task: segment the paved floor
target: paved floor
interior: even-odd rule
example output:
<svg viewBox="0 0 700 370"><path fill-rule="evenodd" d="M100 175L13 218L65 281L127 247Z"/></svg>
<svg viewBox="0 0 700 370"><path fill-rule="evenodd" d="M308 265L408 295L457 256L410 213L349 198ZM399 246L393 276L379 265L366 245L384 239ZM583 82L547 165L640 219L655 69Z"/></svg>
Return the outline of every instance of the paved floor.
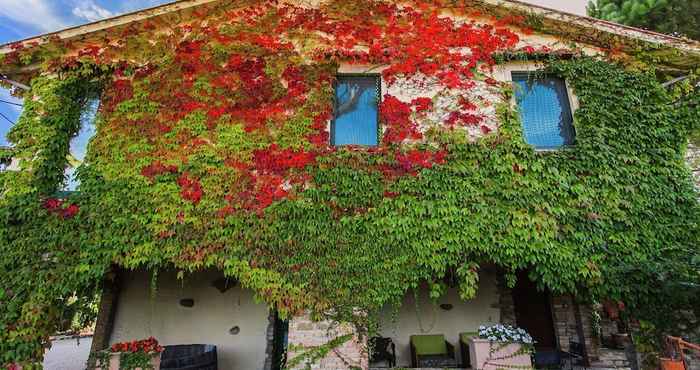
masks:
<svg viewBox="0 0 700 370"><path fill-rule="evenodd" d="M44 366L45 370L85 370L92 340L91 336L78 339L63 339L52 341L52 346L45 355Z"/></svg>

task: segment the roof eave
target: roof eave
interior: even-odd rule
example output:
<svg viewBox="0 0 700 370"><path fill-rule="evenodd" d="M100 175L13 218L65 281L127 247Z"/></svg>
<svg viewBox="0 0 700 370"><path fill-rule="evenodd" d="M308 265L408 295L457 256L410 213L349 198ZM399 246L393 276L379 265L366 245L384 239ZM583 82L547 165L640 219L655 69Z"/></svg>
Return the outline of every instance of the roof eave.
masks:
<svg viewBox="0 0 700 370"><path fill-rule="evenodd" d="M472 0L477 4L482 4L491 8L501 9L501 11L532 15L539 17L550 27L569 28L577 30L580 38L594 45L597 37L604 35L617 38L633 47L641 43L660 46L665 49L672 49L678 51L680 55L675 58L681 62L674 66L683 69L700 67L700 41L681 38L641 29L589 17L577 15L515 0ZM110 29L184 10L221 1L222 0L179 0L170 3L130 13L99 21L17 41L0 46L0 55L12 51L11 45L18 43L27 44L37 43L41 44L47 42L51 38L59 38L63 40L75 40ZM545 26L542 32L554 31Z"/></svg>

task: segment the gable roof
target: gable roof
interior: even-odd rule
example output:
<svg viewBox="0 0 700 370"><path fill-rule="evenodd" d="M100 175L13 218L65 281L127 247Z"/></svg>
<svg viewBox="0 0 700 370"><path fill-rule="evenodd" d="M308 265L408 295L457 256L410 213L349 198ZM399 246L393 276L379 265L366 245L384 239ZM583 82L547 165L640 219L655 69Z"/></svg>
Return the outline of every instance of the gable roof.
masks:
<svg viewBox="0 0 700 370"><path fill-rule="evenodd" d="M584 16L574 14L516 0L465 0L470 5L484 8L496 15L521 14L537 18L541 23L540 32L557 34L575 41L597 46L607 47L613 42L621 47L621 51L638 51L640 44L650 46L655 49L654 53L663 57L665 66L671 69L692 70L700 67L700 41L677 37ZM11 45L18 43L28 44L45 42L51 37L75 41L89 38L104 31L148 20L154 20L176 14L183 16L199 7L211 4L224 3L229 0L177 0L165 4L77 26L0 45L0 54L11 52Z"/></svg>

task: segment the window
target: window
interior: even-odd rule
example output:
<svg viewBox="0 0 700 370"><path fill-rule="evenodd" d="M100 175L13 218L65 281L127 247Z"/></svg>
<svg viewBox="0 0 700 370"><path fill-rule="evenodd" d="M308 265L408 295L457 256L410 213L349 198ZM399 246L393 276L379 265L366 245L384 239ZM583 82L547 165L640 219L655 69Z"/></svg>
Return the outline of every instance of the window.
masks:
<svg viewBox="0 0 700 370"><path fill-rule="evenodd" d="M95 135L95 122L100 102L96 98L87 104L86 108L81 117L81 128L78 134L70 140L70 153L68 158L69 164L64 173L67 181L62 190L68 192L77 190L80 184L79 180L76 176L76 171L85 159L86 154L89 141Z"/></svg>
<svg viewBox="0 0 700 370"><path fill-rule="evenodd" d="M573 144L574 136L573 117L566 84L563 79L551 76L541 76L530 73L514 72L512 76L515 90L515 95L520 113L526 142L532 145L537 149L553 149Z"/></svg>
<svg viewBox="0 0 700 370"><path fill-rule="evenodd" d="M331 130L331 144L336 146L345 145L355 145L376 146L378 142L378 105L380 97L380 76L362 75L364 76L338 76L335 92L335 115Z"/></svg>

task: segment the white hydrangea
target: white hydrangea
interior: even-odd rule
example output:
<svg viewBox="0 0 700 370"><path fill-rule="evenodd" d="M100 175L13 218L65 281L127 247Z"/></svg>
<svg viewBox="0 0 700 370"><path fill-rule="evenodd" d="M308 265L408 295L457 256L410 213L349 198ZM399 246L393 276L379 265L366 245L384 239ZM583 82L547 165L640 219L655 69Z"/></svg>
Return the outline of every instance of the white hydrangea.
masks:
<svg viewBox="0 0 700 370"><path fill-rule="evenodd" d="M496 324L488 327L483 325L479 326L478 333L480 338L496 342L515 342L529 344L534 344L534 340L524 329L502 324Z"/></svg>

